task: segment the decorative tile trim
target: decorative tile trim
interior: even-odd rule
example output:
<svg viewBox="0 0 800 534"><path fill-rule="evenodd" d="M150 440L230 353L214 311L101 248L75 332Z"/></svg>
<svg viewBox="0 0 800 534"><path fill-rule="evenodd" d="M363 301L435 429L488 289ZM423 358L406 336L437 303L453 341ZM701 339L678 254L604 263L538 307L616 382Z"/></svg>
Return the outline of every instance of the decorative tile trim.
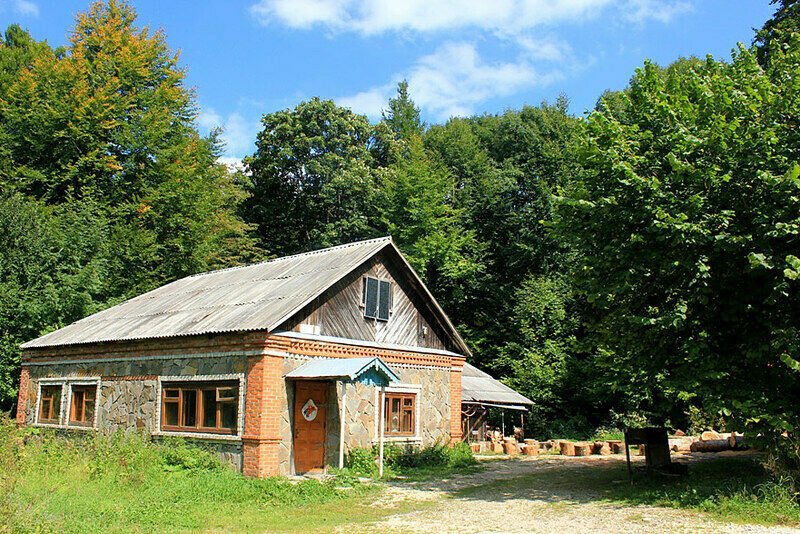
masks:
<svg viewBox="0 0 800 534"><path fill-rule="evenodd" d="M204 375L188 375L158 376L156 395L156 431L151 434L162 438L168 436L223 441L241 441L244 430L246 379L244 373L234 373L230 374ZM163 400L162 387L163 382L211 381L222 381L225 380L239 380L239 397L237 409L237 430L235 435L225 435L206 433L162 430L162 414L161 409Z"/></svg>
<svg viewBox="0 0 800 534"><path fill-rule="evenodd" d="M417 369L428 370L436 370L449 372L452 371L452 367L424 365L400 363L387 363L388 366L392 368ZM326 359L332 359L339 358L336 356L329 357L327 356L311 356L299 354L283 353L273 353L273 351L265 351L266 354L275 356L280 355L286 358L301 360Z"/></svg>
<svg viewBox="0 0 800 534"><path fill-rule="evenodd" d="M55 360L39 361L23 361L21 366L39 366L90 363L109 363L114 362L137 361L167 360L178 359L214 358L244 356L261 355L266 353L266 350L242 350L222 352L188 353L183 352L157 355L129 356L101 358L72 358Z"/></svg>

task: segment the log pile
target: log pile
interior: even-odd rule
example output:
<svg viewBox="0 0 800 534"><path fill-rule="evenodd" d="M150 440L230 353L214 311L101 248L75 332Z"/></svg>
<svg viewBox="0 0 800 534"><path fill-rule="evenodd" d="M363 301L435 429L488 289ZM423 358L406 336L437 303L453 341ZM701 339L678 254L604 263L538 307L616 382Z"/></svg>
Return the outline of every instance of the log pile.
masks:
<svg viewBox="0 0 800 534"><path fill-rule="evenodd" d="M568 456L577 456L625 454L625 443L621 440L600 440L588 442L576 442L564 439L554 439L541 442L531 439L520 442L514 437L501 437L499 432L490 441L470 444L471 451L477 454L491 451L498 454L516 455L521 454L534 457L546 452ZM673 453L706 452L716 452L730 450L737 450L745 448L742 434L719 433L709 430L698 436L688 436L679 431L668 438L669 450ZM631 455L645 456L645 450L644 446L631 446Z"/></svg>

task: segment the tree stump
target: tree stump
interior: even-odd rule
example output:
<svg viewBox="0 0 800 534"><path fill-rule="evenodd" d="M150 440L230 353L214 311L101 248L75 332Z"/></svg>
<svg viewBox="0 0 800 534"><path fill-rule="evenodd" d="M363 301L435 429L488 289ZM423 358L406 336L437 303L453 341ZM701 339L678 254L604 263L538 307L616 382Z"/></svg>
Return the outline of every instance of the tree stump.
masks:
<svg viewBox="0 0 800 534"><path fill-rule="evenodd" d="M528 439L530 440L525 440L525 454L528 456L537 456L539 453L539 444L536 440L532 440Z"/></svg>
<svg viewBox="0 0 800 534"><path fill-rule="evenodd" d="M613 454L612 453L611 447L609 443L605 441L598 441L600 442L595 442L593 452L597 454L605 456Z"/></svg>
<svg viewBox="0 0 800 534"><path fill-rule="evenodd" d="M574 456L589 456L592 451L593 445L585 442L579 442L574 444Z"/></svg>

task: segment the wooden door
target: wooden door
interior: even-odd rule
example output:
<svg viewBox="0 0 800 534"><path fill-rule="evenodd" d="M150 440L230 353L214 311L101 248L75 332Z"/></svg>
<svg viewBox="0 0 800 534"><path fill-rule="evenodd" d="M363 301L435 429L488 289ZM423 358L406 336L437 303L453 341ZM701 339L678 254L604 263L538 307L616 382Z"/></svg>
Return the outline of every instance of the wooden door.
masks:
<svg viewBox="0 0 800 534"><path fill-rule="evenodd" d="M328 383L319 381L305 381L301 380L296 382L295 387L294 432L294 448L295 470L298 474L323 469L325 461L326 423L326 407Z"/></svg>

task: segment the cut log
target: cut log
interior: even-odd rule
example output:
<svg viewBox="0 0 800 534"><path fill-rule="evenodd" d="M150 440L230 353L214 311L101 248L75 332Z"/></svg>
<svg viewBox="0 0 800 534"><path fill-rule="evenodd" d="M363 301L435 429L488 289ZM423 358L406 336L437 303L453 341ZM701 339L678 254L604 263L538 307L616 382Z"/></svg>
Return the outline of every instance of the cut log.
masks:
<svg viewBox="0 0 800 534"><path fill-rule="evenodd" d="M722 436L718 433L712 430L710 430L702 433L700 437L701 440L704 441L718 440L722 439Z"/></svg>
<svg viewBox="0 0 800 534"><path fill-rule="evenodd" d="M729 444L732 449L741 449L746 448L744 445L744 436L737 434L732 434L728 439Z"/></svg>
<svg viewBox="0 0 800 534"><path fill-rule="evenodd" d="M526 442L524 446L524 451L525 455L530 456L538 456L539 452L539 447L538 443L534 441L535 442Z"/></svg>
<svg viewBox="0 0 800 534"><path fill-rule="evenodd" d="M492 452L502 454L504 451L503 445L497 442L492 442Z"/></svg>
<svg viewBox="0 0 800 534"><path fill-rule="evenodd" d="M639 445L638 448L638 453L636 453L640 456L646 456L646 446L644 445Z"/></svg>
<svg viewBox="0 0 800 534"><path fill-rule="evenodd" d="M684 431L680 430L676 430L675 434L673 435L676 437L682 437L686 436L686 433Z"/></svg>
<svg viewBox="0 0 800 534"><path fill-rule="evenodd" d="M592 453L593 444L588 443L584 442L579 442L574 444L574 456L588 456Z"/></svg>
<svg viewBox="0 0 800 534"><path fill-rule="evenodd" d="M598 450L597 445L596 443L595 448L595 453L604 456L611 455L612 453L611 447L609 443L607 442L601 442Z"/></svg>
<svg viewBox="0 0 800 534"><path fill-rule="evenodd" d="M561 441L559 445L560 445L560 451L561 455L568 456L575 456L575 447L573 442L567 441Z"/></svg>
<svg viewBox="0 0 800 534"><path fill-rule="evenodd" d="M473 454L479 454L481 451L481 444L476 442L477 443L470 443L470 449Z"/></svg>
<svg viewBox="0 0 800 534"><path fill-rule="evenodd" d="M731 449L731 446L728 440L718 439L716 440L701 440L693 443L691 447L691 452L718 452Z"/></svg>
<svg viewBox="0 0 800 534"><path fill-rule="evenodd" d="M518 454L518 449L517 445L516 440L508 440L503 443L503 447L505 454L514 455Z"/></svg>
<svg viewBox="0 0 800 534"><path fill-rule="evenodd" d="M625 450L625 446L623 441L617 440L609 441L610 448L613 454L624 454Z"/></svg>
<svg viewBox="0 0 800 534"><path fill-rule="evenodd" d="M691 446L694 440L690 437L680 437L676 438L669 438L669 445L670 449L674 452L688 452L691 450Z"/></svg>

